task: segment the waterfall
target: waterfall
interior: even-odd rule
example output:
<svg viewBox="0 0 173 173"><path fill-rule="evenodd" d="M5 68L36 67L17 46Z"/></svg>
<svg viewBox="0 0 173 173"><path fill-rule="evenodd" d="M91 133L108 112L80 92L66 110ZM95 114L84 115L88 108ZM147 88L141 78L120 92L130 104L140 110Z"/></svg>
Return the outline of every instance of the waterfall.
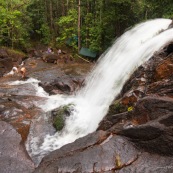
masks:
<svg viewBox="0 0 173 173"><path fill-rule="evenodd" d="M67 118L64 129L52 136L48 135L46 136L42 145L37 151L38 153L42 154L46 154L49 152L61 147L62 146L88 134L95 131L97 128L99 123L103 118L106 114L110 105L115 97L119 94L124 84L128 79L133 72L142 64L152 57L155 51L156 51L163 47L169 41L173 40L173 29L167 29L172 21L168 19L156 19L139 24L130 30L126 32L119 38L115 42L99 59L94 69L88 76L86 80L86 86L79 91L76 96L70 98L66 97L61 103L68 103L72 102L75 106L75 108L71 115ZM161 31L166 30L163 32Z"/></svg>

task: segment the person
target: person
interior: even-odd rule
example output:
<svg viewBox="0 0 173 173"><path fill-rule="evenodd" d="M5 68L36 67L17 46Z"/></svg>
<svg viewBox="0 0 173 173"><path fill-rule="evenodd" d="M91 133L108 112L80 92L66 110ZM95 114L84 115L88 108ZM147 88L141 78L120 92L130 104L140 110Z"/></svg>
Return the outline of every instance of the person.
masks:
<svg viewBox="0 0 173 173"><path fill-rule="evenodd" d="M53 54L54 53L52 48L50 47L49 46L46 52L49 54Z"/></svg>
<svg viewBox="0 0 173 173"><path fill-rule="evenodd" d="M17 67L13 67L12 69L13 75L18 73L18 68Z"/></svg>
<svg viewBox="0 0 173 173"><path fill-rule="evenodd" d="M20 72L22 76L22 78L25 78L26 76L26 68L24 67L23 66L20 70Z"/></svg>
<svg viewBox="0 0 173 173"><path fill-rule="evenodd" d="M17 67L13 67L11 71L9 73L2 75L5 77L9 76L13 76L18 73L18 68Z"/></svg>
<svg viewBox="0 0 173 173"><path fill-rule="evenodd" d="M62 53L61 49L58 50L58 55Z"/></svg>

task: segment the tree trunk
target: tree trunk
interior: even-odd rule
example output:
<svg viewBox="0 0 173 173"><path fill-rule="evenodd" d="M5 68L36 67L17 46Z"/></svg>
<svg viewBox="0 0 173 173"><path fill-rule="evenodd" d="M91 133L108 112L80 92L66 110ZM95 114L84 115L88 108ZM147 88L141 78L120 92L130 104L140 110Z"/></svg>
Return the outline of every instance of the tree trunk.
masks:
<svg viewBox="0 0 173 173"><path fill-rule="evenodd" d="M86 32L86 46L88 49L89 45L89 40L88 42L89 38L89 22L86 23L86 29L87 27ZM88 0L87 1L87 15L90 11L90 5Z"/></svg>
<svg viewBox="0 0 173 173"><path fill-rule="evenodd" d="M78 0L78 53L79 53L81 46L81 10L80 5L81 7L81 2L82 1Z"/></svg>
<svg viewBox="0 0 173 173"><path fill-rule="evenodd" d="M50 4L48 5L50 5L49 9L50 15L50 21L51 31L53 31L53 15L52 10L53 12L52 5L52 1L50 0Z"/></svg>

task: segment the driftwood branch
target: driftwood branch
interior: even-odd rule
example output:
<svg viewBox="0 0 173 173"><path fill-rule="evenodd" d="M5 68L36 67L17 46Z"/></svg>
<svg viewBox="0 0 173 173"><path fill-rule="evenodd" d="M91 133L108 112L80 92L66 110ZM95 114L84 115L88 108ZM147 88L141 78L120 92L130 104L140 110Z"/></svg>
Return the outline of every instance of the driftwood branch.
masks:
<svg viewBox="0 0 173 173"><path fill-rule="evenodd" d="M87 60L78 55L77 55L79 58L89 63L91 62Z"/></svg>

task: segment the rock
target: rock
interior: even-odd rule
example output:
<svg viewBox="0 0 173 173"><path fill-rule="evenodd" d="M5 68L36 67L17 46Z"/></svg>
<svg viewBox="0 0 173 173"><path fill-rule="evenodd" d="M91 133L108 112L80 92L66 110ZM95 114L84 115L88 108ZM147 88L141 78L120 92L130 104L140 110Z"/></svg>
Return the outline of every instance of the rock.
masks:
<svg viewBox="0 0 173 173"><path fill-rule="evenodd" d="M139 99L149 94L156 94L154 93L165 95L172 97L171 90L171 83L173 79L172 75L173 71L173 43L171 42L170 42L162 49L154 54L148 61L139 67L125 84L118 98L121 99L121 100L124 105L133 106L138 100ZM158 89L159 91L156 90Z"/></svg>
<svg viewBox="0 0 173 173"><path fill-rule="evenodd" d="M50 120L51 115L49 111L46 115L44 112L40 112L40 114L33 119L32 120L32 124L31 122L29 133L27 137L27 141L25 143L27 151L35 165L38 166L43 156L41 152L40 154L40 148L43 142L46 135L52 135L56 133L55 128L51 125Z"/></svg>
<svg viewBox="0 0 173 173"><path fill-rule="evenodd" d="M171 157L167 157L155 154L152 154L144 152L145 153L141 153L138 157L138 159L130 165L124 167L117 171L115 172L118 173L151 173L172 173L173 167L173 158Z"/></svg>
<svg viewBox="0 0 173 173"><path fill-rule="evenodd" d="M70 94L75 92L81 88L83 86L84 80L82 77L71 77L64 75L63 77L59 77L54 80L54 81L50 83L51 82L40 83L39 85L43 87L45 91L52 95L53 94Z"/></svg>
<svg viewBox="0 0 173 173"><path fill-rule="evenodd" d="M173 86L173 81L167 79L163 79L163 80L155 82L149 85L148 86L146 90L146 94L148 95L152 94L156 94L160 96L167 96L173 98L173 91L172 84Z"/></svg>
<svg viewBox="0 0 173 173"><path fill-rule="evenodd" d="M50 63L56 63L59 58L60 57L56 54L47 54L43 55L43 61Z"/></svg>
<svg viewBox="0 0 173 173"><path fill-rule="evenodd" d="M149 96L151 97L146 97L140 100L137 104L134 110L133 114L133 118L137 123L138 121L138 125L133 125L133 126L129 128L125 128L119 132L116 133L126 136L127 137L128 137L139 146L147 151L151 153L157 153L166 155L171 156L173 156L173 131L172 133L173 125L173 109L172 107L173 103L173 99L166 97L153 97Z"/></svg>
<svg viewBox="0 0 173 173"><path fill-rule="evenodd" d="M73 143L65 146L58 150L54 151L48 156L45 157L42 162L39 166L34 173L45 173L47 172L52 173L59 172L63 173L72 172L80 172L78 173L87 172L89 173L94 172L101 172L114 171L123 167L129 165L134 162L137 158L139 153L138 151L132 143L128 141L124 138L119 136L113 136L102 131L100 131L90 134L83 138L78 139Z"/></svg>
<svg viewBox="0 0 173 173"><path fill-rule="evenodd" d="M12 60L9 56L8 58L8 54L5 48L1 48L0 51L0 75L3 76L3 74L11 70L13 66Z"/></svg>
<svg viewBox="0 0 173 173"><path fill-rule="evenodd" d="M85 172L89 173L96 172L102 172L109 173L116 172L120 173L133 172L146 173L150 172L159 173L166 172L171 173L173 166L173 157L166 157L155 154L150 154L146 152L141 152L137 149L133 143L132 143L126 138L119 136L110 134L103 131L99 131L88 135L75 141L75 142L62 147L61 149L52 152L47 156L46 156L38 167L33 173L53 173L62 172L60 173L75 172L81 173Z"/></svg>
<svg viewBox="0 0 173 173"><path fill-rule="evenodd" d="M172 76L173 70L173 56L171 53L168 57L167 55L167 58L159 63L156 68L155 71L154 77L156 81L163 79L166 79Z"/></svg>
<svg viewBox="0 0 173 173"><path fill-rule="evenodd" d="M32 173L34 168L34 164L31 161L29 157L24 149L24 147L21 143L21 136L14 130L12 126L5 122L1 121L0 122L0 139L1 137L0 144L0 172L3 173Z"/></svg>
<svg viewBox="0 0 173 173"><path fill-rule="evenodd" d="M43 98L39 98L35 96L11 96L5 97L4 95L0 100L0 120L6 121L7 122L12 125L21 136L22 138L22 142L25 142L29 132L31 122L34 117L37 117L38 113L42 111L36 107L39 103L43 102L44 99ZM35 103L33 101L34 99Z"/></svg>
<svg viewBox="0 0 173 173"><path fill-rule="evenodd" d="M65 121L66 117L70 116L71 112L72 110L73 112L73 105L71 104L67 104L69 105L60 106L60 107L55 109L51 111L51 116L52 114L51 118L53 123L53 125L56 129L58 131L62 130L65 124Z"/></svg>
<svg viewBox="0 0 173 173"><path fill-rule="evenodd" d="M5 48L0 48L0 75L2 76L6 73L10 71L11 71L12 67L14 66L18 66L23 60L24 58L25 60L26 56L23 52L16 51L12 49L7 48L3 47Z"/></svg>

